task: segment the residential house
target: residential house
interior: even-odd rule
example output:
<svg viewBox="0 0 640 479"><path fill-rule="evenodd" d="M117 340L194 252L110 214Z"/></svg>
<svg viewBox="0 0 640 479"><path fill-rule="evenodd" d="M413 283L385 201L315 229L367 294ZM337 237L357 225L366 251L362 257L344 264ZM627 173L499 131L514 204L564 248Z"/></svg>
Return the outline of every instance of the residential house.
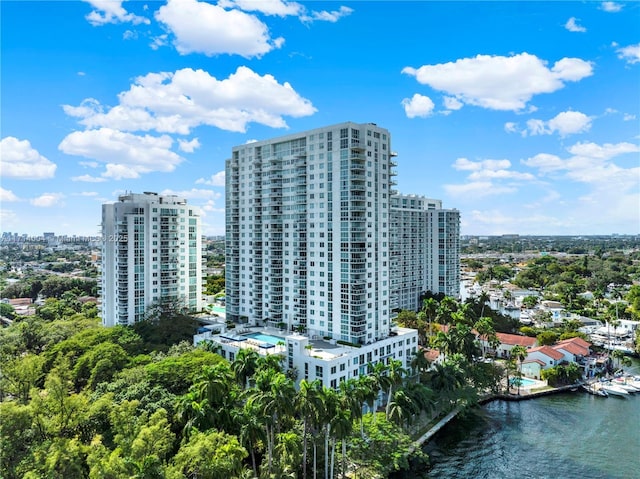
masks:
<svg viewBox="0 0 640 479"><path fill-rule="evenodd" d="M539 379L541 378L541 371L558 365L564 360L564 354L561 352L556 350L550 346L540 346L528 350L527 358L523 361L521 370L524 376Z"/></svg>
<svg viewBox="0 0 640 479"><path fill-rule="evenodd" d="M517 345L523 346L527 349L535 347L537 343L537 339L533 337L504 333L495 333L500 343L494 350L485 338L477 337L480 343L489 354L493 354L498 358L508 358L511 354L511 349Z"/></svg>
<svg viewBox="0 0 640 479"><path fill-rule="evenodd" d="M581 338L577 337L574 338L563 340L552 346L553 349L563 354L563 360L567 362L579 362L581 361L590 354L590 344Z"/></svg>

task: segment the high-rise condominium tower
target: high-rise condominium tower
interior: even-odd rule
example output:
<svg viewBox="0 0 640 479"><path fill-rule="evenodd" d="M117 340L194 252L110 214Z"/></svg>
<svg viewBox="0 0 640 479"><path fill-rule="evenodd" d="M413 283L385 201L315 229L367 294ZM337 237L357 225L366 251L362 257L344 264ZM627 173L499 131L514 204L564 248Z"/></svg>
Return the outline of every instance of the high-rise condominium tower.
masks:
<svg viewBox="0 0 640 479"><path fill-rule="evenodd" d="M102 322L106 326L131 324L143 319L149 307L162 303L173 303L192 311L199 311L202 306L202 277L200 220L198 208L187 205L186 200L173 195L167 196L146 192L142 194L131 193L120 196L118 202L102 205L101 307Z"/></svg>
<svg viewBox="0 0 640 479"><path fill-rule="evenodd" d="M335 125L234 147L226 166L226 311L228 320L245 320L251 324L269 324L303 329L310 335L364 344L388 337L392 312L390 301L390 202L395 172L389 132L372 123L362 124L347 122Z"/></svg>
<svg viewBox="0 0 640 479"><path fill-rule="evenodd" d="M459 211L455 209L442 209L442 201L414 195L394 195L391 199L392 240L391 244L392 290L393 308L417 311L420 307L419 296L426 291L434 293L443 293L449 296L458 297L460 293L460 248L459 244L460 228L460 218Z"/></svg>

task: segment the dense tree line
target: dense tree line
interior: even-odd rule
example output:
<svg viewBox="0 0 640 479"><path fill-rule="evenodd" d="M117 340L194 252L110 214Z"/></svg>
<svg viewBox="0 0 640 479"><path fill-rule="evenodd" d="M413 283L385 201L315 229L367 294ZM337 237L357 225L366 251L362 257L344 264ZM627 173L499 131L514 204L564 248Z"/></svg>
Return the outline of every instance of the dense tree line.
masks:
<svg viewBox="0 0 640 479"><path fill-rule="evenodd" d="M80 305L74 292L68 291L58 299L50 299L31 316L0 331L0 360L5 364L0 382L0 441L3 478L45 477L104 478L145 477L254 478L313 477L338 478L357 470L360 477L385 477L391 472L408 468L411 461L426 462L421 450L412 452L412 437L422 425L456 407L473 407L480 393L497 389L503 373L497 366L473 361L480 350L468 337L471 326L465 315L471 308L446 299L440 313L450 319L450 330L437 332L434 342L446 352L446 361L431 368L423 353L416 355L409 371L397 360L369 365L369 374L342 382L337 390L323 387L319 381L300 380L298 389L282 367L282 355L263 356L250 349L242 349L231 362L219 356L209 342L195 348L188 342L175 342L192 336L195 325L189 317L177 313L154 315L132 327L101 328L94 305ZM486 318L485 334L492 335L492 323Z"/></svg>
<svg viewBox="0 0 640 479"><path fill-rule="evenodd" d="M97 295L97 281L79 278L75 278L52 275L42 276L30 277L9 285L0 292L1 298L23 298L27 297L34 300L40 295L46 298L60 298L64 293L72 290L76 292L80 295L93 296Z"/></svg>
<svg viewBox="0 0 640 479"><path fill-rule="evenodd" d="M508 253L539 252L555 252L571 254L593 254L599 256L607 252L636 249L640 248L640 236L583 236L579 237L563 236L493 236L480 240L462 239L461 248L463 254L485 253L489 252Z"/></svg>

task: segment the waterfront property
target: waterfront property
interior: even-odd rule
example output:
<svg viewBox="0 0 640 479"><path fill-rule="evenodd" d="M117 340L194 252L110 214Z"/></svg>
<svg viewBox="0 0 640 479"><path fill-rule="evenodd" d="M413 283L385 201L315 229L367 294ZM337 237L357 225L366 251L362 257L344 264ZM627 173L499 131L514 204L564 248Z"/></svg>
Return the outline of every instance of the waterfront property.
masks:
<svg viewBox="0 0 640 479"><path fill-rule="evenodd" d="M388 336L368 345L361 345L295 333L289 333L275 328L249 327L227 329L225 321L203 327L200 333L194 336L194 345L206 340L217 346L221 355L232 362L240 349L249 348L261 355L278 354L282 356L284 369L290 372L297 380L306 379L310 381L317 379L327 387L337 388L340 382L368 374L369 364L375 364L379 362L388 363L391 359L400 360L404 368L409 369L417 348L417 331L409 328L393 327Z"/></svg>
<svg viewBox="0 0 640 479"><path fill-rule="evenodd" d="M507 358L511 356L511 350L517 345L525 347L526 349L530 349L536 346L537 342L536 338L520 335L504 333L495 333L499 341L499 345L494 349L485 338L478 336L478 339L481 344L488 353L498 358Z"/></svg>

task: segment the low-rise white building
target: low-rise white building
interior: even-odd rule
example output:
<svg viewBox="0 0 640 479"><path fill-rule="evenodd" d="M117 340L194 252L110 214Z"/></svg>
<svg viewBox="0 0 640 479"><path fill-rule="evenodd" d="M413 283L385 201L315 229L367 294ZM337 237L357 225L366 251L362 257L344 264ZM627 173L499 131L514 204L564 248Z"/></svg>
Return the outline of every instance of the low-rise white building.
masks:
<svg viewBox="0 0 640 479"><path fill-rule="evenodd" d="M417 350L417 330L393 326L389 336L372 343L360 345L339 341L313 338L297 333L290 334L271 328L250 328L226 330L226 324L222 324L207 326L207 330L194 337L194 344L207 340L212 341L218 347L222 356L233 362L240 348L250 348L262 355L275 354L283 355L283 368L288 371L295 371L296 383L303 379L310 381L318 379L327 387L337 388L340 382L368 374L368 365L380 362L388 363L392 359L401 361L404 368L410 370L411 362Z"/></svg>

